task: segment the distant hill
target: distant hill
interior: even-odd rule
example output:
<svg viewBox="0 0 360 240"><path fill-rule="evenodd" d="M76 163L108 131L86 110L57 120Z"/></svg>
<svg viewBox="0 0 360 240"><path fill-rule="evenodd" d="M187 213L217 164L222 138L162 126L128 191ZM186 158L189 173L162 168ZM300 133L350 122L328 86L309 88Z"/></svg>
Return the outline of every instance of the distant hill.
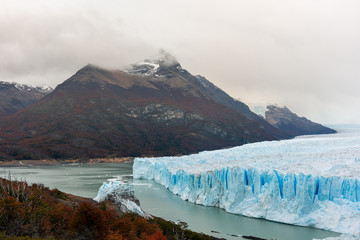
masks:
<svg viewBox="0 0 360 240"><path fill-rule="evenodd" d="M12 83L0 81L0 117L5 117L13 114L19 111L36 102L51 92L53 88L47 87L35 87L21 84L17 83Z"/></svg>
<svg viewBox="0 0 360 240"><path fill-rule="evenodd" d="M269 124L262 118L251 112L245 104L232 98L203 77L193 75L181 67L179 63L168 54L164 54L161 58L154 60L147 60L131 66L126 71L108 70L92 65L85 66L41 100L1 122L0 159L80 158L115 156L152 156L185 154L239 145L250 142L277 139L290 136Z"/></svg>
<svg viewBox="0 0 360 240"><path fill-rule="evenodd" d="M269 105L265 113L265 117L268 122L279 129L293 137L300 135L317 134L323 134L336 133L336 131L327 127L320 125L322 124L315 123L311 121L304 117L300 117L294 113L290 111L287 107L281 107L273 105Z"/></svg>

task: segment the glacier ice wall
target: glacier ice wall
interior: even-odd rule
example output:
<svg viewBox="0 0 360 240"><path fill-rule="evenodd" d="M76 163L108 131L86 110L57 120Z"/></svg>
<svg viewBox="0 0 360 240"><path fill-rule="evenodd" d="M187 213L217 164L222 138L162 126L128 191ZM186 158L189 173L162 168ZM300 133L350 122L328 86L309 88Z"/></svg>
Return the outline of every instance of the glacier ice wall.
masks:
<svg viewBox="0 0 360 240"><path fill-rule="evenodd" d="M337 134L333 136L325 136L279 141L250 144L230 149L207 152L186 156L178 157L148 158L136 158L133 167L134 178L153 179L184 199L194 203L222 208L231 213L303 226L310 226L338 232L356 235L360 235L360 139L359 135Z"/></svg>

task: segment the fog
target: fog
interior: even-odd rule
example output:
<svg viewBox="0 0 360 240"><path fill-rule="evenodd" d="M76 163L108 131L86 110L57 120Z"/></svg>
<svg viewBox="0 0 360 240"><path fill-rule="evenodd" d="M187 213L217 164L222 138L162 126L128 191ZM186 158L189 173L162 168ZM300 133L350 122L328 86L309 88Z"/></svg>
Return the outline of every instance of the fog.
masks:
<svg viewBox="0 0 360 240"><path fill-rule="evenodd" d="M0 80L37 85L48 85L54 87L68 78L84 65L90 63L109 68L122 68L127 65L156 55L159 49L164 49L174 55L184 68L193 74L201 74L235 98L250 104L276 103L287 106L296 113L322 123L360 123L359 103L360 75L360 2L355 0L336 1L332 0L277 0L273 1L259 0L232 0L224 1L200 0L194 1L150 0L58 1L49 0L39 1L12 1L2 0L0 4Z"/></svg>

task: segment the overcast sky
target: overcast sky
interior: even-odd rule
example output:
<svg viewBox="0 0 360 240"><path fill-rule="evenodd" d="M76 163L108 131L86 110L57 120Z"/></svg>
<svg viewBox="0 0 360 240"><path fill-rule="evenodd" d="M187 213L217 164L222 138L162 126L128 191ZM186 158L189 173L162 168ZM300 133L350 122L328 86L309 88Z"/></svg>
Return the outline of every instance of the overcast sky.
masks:
<svg viewBox="0 0 360 240"><path fill-rule="evenodd" d="M162 48L174 55L185 69L194 74L201 74L235 98L247 103L276 103L287 106L296 113L322 123L360 123L360 18L360 0L228 0L224 1L200 0L105 0L101 1L81 0L68 0L20 1L0 0L0 80L17 82L35 85L49 85L53 87L65 80L86 64L90 63L109 68L121 68L126 65L153 56Z"/></svg>

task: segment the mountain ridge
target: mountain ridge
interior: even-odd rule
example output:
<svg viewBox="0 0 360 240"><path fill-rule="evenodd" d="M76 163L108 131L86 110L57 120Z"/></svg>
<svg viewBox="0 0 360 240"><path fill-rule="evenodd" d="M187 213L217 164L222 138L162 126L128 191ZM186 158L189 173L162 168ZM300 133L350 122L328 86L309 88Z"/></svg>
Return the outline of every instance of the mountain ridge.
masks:
<svg viewBox="0 0 360 240"><path fill-rule="evenodd" d="M0 123L2 136L0 143L1 159L78 158L85 158L115 156L150 156L187 154L205 150L209 150L238 145L251 142L276 139L273 135L265 131L263 126L257 121L250 119L241 112L221 103L220 99L228 97L230 102L232 98L218 88L213 87L224 96L218 97L209 94L197 78L181 68L180 64L163 64L150 74L132 74L118 70L111 71L92 65L85 66L39 101L23 111L17 113L6 121Z"/></svg>
<svg viewBox="0 0 360 240"><path fill-rule="evenodd" d="M263 118L252 112L247 105L233 98L204 77L191 74L185 69L170 55L164 55L159 59L147 60L134 64L123 70L108 70L95 65L89 64L80 69L76 73L59 85L50 93L35 103L0 122L0 160L23 159L80 159L85 158L180 155L235 146L258 141L282 139L293 137L292 133L284 131L272 125Z"/></svg>
<svg viewBox="0 0 360 240"><path fill-rule="evenodd" d="M27 107L36 102L45 96L53 90L49 87L43 87L31 86L14 82L10 82L0 81L0 117L7 117Z"/></svg>
<svg viewBox="0 0 360 240"><path fill-rule="evenodd" d="M327 134L336 133L336 131L330 128L321 125L321 124L313 122L308 119L304 117L300 117L296 114L289 110L286 106L268 105L265 113L265 117L268 122L274 126L287 133L293 137L301 135L318 134Z"/></svg>

